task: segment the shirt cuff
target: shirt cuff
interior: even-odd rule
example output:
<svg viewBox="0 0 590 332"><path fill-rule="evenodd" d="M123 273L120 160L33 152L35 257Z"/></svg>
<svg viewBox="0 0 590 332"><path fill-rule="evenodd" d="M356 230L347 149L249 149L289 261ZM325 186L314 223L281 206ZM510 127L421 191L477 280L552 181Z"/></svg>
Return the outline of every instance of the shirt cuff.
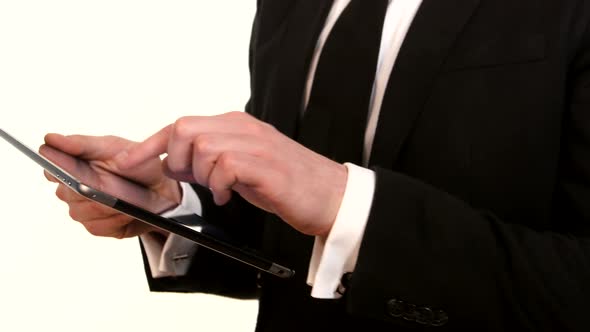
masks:
<svg viewBox="0 0 590 332"><path fill-rule="evenodd" d="M310 262L307 282L312 288L311 297L325 299L336 299L342 296L339 290L340 282L343 275L348 272L353 272L357 259L366 224L371 210L375 186L375 173L368 169L349 163L344 163L348 171L348 175L346 187L340 207L330 233L325 237L316 237Z"/></svg>
<svg viewBox="0 0 590 332"><path fill-rule="evenodd" d="M198 245L192 241L175 234L171 234L166 237L158 233L147 233L139 236L142 242L144 247L149 267L153 278L158 278L174 276L181 276L186 274L190 266L193 257L196 252ZM202 205L200 200L196 193L188 183L180 183L182 194L182 198L181 202L177 207L162 214L163 217L170 218L178 216L193 214L202 215Z"/></svg>

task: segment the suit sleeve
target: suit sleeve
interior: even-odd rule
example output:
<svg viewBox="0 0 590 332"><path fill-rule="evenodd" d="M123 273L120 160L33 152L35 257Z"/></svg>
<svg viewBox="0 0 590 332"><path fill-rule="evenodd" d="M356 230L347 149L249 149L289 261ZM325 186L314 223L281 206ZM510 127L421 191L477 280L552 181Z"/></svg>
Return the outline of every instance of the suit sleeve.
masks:
<svg viewBox="0 0 590 332"><path fill-rule="evenodd" d="M354 314L397 323L418 322L428 325L443 325L451 330L474 327L479 330L548 330L573 331L587 326L590 291L590 38L587 30L584 45L573 61L569 108L565 111L559 174L554 195L552 223L554 231L538 231L519 224L505 222L492 213L476 209L463 201L416 179L388 170L376 169L377 178L373 205L347 296L348 309Z"/></svg>
<svg viewBox="0 0 590 332"><path fill-rule="evenodd" d="M258 271L252 267L205 248L198 248L192 260L191 266L185 275L172 277L153 278L147 260L145 249L140 241L146 276L151 291L172 292L201 292L242 299L253 298L257 297L258 293L257 281ZM203 205L203 218L214 223L234 238L238 238L248 247L255 249L260 248L262 228L262 211L251 205L241 198L236 196L231 202L222 207L215 206L211 193L207 189L197 186L193 186Z"/></svg>

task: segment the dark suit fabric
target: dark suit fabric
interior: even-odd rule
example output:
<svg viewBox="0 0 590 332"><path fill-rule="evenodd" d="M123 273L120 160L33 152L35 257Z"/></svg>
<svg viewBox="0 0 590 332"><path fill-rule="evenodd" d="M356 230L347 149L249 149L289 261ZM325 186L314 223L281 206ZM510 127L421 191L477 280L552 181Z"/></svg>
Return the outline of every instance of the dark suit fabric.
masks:
<svg viewBox="0 0 590 332"><path fill-rule="evenodd" d="M150 280L152 290L201 291L240 297L260 296L259 331L321 331L341 329L371 331L437 330L452 331L588 331L590 289L590 2L583 0L424 0L403 44L388 85L373 146L370 167L377 173L374 201L350 287L342 300L319 300L310 298L310 288L305 283L314 238L301 235L273 216L260 212L237 198L226 208L216 208L202 191L206 217L239 230L255 246L283 264L297 269L296 278L287 281L265 275L256 279L257 272L201 249L188 277ZM260 0L251 43L251 99L246 110L290 136L295 136L302 100L302 93L312 52L331 2L322 0ZM434 312L444 311L449 319L442 327L430 327L416 322L415 314ZM394 305L403 302L404 315L396 314Z"/></svg>

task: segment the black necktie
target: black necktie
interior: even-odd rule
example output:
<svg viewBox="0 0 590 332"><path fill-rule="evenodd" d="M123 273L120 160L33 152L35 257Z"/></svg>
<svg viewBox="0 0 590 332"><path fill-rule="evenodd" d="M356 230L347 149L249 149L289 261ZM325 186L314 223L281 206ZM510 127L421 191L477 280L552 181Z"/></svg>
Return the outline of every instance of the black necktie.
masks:
<svg viewBox="0 0 590 332"><path fill-rule="evenodd" d="M325 43L318 63L308 105L299 128L298 141L315 151L339 162L361 163L365 130L371 95L376 72L382 31L388 0L352 0L339 17Z"/></svg>

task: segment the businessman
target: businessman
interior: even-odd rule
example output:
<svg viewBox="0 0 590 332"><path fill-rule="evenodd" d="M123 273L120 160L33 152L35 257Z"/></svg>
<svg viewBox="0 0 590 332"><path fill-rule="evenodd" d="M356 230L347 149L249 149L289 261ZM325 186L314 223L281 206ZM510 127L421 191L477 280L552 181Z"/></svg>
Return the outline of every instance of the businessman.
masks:
<svg viewBox="0 0 590 332"><path fill-rule="evenodd" d="M259 0L251 43L251 97L244 113L230 113L212 117L185 117L138 144L118 138L47 135L46 144L134 178L176 199L181 209L192 206L206 218L240 235L254 247L298 272L292 280L276 279L199 247L187 249L188 255L166 256L165 249L183 240L138 226L137 222L81 200L59 186L57 195L70 205L70 214L97 235L124 237L141 235L150 287L156 291L199 291L237 297L260 297L257 331L320 331L344 329L375 331L433 330L524 331L586 331L590 278L590 3L583 0L337 0L333 1ZM168 153L160 170L159 154Z"/></svg>

